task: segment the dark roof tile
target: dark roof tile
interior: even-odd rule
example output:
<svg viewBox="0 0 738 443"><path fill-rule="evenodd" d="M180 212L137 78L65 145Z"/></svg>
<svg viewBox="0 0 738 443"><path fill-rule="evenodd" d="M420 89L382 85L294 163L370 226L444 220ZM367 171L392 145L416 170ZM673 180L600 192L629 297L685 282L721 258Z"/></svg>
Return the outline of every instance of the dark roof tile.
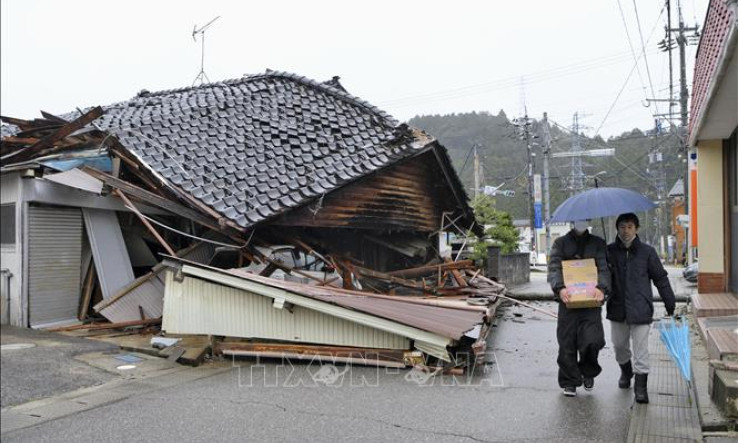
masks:
<svg viewBox="0 0 738 443"><path fill-rule="evenodd" d="M116 135L123 145L145 161L156 173L181 186L194 197L243 227L248 227L317 196L331 191L372 171L418 152L406 144L381 145L393 141L399 123L380 110L338 88L331 87L293 74L270 71L263 74L183 89L155 92L107 107L98 124ZM261 204L252 208L255 197ZM120 127L132 128L121 132ZM356 153L366 154L362 159Z"/></svg>

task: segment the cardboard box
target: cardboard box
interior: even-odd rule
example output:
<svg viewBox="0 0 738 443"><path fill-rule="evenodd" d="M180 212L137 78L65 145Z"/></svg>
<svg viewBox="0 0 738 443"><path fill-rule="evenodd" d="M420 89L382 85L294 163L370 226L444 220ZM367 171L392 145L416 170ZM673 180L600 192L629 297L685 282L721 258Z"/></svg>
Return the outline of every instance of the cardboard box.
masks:
<svg viewBox="0 0 738 443"><path fill-rule="evenodd" d="M580 260L568 260L562 261L562 267L564 282L569 293L570 301L565 305L570 309L598 307L603 304L595 299L595 291L598 279L598 274L596 264L594 259L582 259Z"/></svg>

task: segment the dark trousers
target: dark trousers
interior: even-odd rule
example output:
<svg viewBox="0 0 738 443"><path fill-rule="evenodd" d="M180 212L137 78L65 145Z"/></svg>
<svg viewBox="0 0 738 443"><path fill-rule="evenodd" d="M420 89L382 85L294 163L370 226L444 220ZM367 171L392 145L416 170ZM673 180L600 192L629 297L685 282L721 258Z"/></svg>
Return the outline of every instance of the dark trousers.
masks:
<svg viewBox="0 0 738 443"><path fill-rule="evenodd" d="M605 344L604 332L600 308L567 309L563 303L559 303L557 329L557 338L559 349L557 362L559 367L558 380L560 387L575 386L581 386L583 377L596 377L602 369L598 362L598 354Z"/></svg>

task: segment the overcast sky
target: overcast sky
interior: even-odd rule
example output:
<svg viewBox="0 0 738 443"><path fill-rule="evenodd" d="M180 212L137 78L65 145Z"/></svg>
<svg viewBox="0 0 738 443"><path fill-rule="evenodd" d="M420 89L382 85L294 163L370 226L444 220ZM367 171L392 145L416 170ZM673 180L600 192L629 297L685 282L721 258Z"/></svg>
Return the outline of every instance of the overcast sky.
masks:
<svg viewBox="0 0 738 443"><path fill-rule="evenodd" d="M263 72L266 68L296 73L320 81L339 75L344 88L404 121L416 115L488 111L496 115L502 108L511 119L526 110L537 119L547 110L550 119L567 127L577 111L588 135L614 136L634 128L651 129L656 106L644 107L645 98L668 97L668 55L657 50L657 42L664 38L665 2L660 0L573 0L495 1L375 0L367 2L312 0L228 1L169 1L3 0L1 4L1 115L24 118L38 117L41 109L58 115L82 107L108 104L129 99L142 89L153 91L191 86L200 70L200 38L193 42L192 29L220 16L206 32L205 72L212 82ZM684 0L683 13L686 25L703 23L708 0ZM696 46L690 46L687 55L690 88ZM658 113L667 112L666 104L660 103ZM678 74L678 55L675 51L674 66ZM673 22L676 27L676 5L673 5Z"/></svg>

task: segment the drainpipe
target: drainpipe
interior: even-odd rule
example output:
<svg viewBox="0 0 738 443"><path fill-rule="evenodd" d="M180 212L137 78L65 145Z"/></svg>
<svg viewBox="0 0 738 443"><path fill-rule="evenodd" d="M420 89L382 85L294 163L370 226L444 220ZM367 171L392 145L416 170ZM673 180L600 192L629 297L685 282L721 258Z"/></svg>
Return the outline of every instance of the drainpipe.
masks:
<svg viewBox="0 0 738 443"><path fill-rule="evenodd" d="M2 306L0 308L2 315L0 319L0 324L10 324L10 278L13 276L9 269L5 268L0 269L0 277L2 280L0 283L0 302Z"/></svg>

